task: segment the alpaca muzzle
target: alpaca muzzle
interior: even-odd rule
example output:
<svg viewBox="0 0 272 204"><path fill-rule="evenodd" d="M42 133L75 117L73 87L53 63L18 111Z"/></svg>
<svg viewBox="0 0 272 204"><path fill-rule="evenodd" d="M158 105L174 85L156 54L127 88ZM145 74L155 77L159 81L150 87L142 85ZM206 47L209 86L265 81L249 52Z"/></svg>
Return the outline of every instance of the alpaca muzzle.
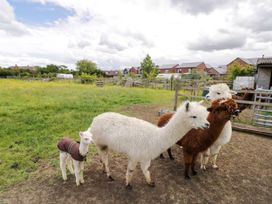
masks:
<svg viewBox="0 0 272 204"><path fill-rule="evenodd" d="M205 123L203 128L206 129L210 127L210 124L209 123Z"/></svg>

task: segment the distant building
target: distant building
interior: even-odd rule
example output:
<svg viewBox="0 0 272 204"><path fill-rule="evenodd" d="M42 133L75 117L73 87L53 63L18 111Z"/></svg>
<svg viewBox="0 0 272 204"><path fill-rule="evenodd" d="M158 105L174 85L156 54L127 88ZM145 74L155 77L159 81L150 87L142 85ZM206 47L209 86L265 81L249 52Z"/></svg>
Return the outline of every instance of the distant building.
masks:
<svg viewBox="0 0 272 204"><path fill-rule="evenodd" d="M118 76L119 72L118 70L106 70L108 71L104 71L103 70L105 77L111 77Z"/></svg>
<svg viewBox="0 0 272 204"><path fill-rule="evenodd" d="M25 65L27 66L19 66L16 64L13 66L11 66L7 68L16 69L25 69L32 70L33 71L37 69L33 66Z"/></svg>
<svg viewBox="0 0 272 204"><path fill-rule="evenodd" d="M62 79L73 79L73 75L71 74L69 74L57 73L56 77Z"/></svg>
<svg viewBox="0 0 272 204"><path fill-rule="evenodd" d="M229 63L227 65L227 74L230 73L231 67L236 64L241 66L242 67L250 66L254 68L256 68L256 66L258 58L243 58L237 57L237 58L233 60Z"/></svg>
<svg viewBox="0 0 272 204"><path fill-rule="evenodd" d="M158 67L159 71L159 73L177 73L177 69L179 66L179 64L165 64L163 65L162 65Z"/></svg>
<svg viewBox="0 0 272 204"><path fill-rule="evenodd" d="M199 72L203 72L207 71L207 65L203 62L190 62L188 63L182 63L177 69L177 73L184 73L182 74L191 73L193 71Z"/></svg>

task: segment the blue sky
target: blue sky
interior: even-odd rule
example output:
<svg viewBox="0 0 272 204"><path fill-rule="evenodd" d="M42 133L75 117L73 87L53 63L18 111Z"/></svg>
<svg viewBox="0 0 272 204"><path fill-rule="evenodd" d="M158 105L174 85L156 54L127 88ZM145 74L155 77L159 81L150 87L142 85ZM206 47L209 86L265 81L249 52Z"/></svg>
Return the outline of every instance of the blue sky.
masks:
<svg viewBox="0 0 272 204"><path fill-rule="evenodd" d="M13 8L15 12L16 18L19 21L26 24L33 25L41 25L45 24L52 23L57 20L66 18L67 17L71 15L73 15L73 13L72 9L66 9L63 7L56 5L52 3L47 3L43 4L38 2L34 2L21 0L8 0L8 1Z"/></svg>

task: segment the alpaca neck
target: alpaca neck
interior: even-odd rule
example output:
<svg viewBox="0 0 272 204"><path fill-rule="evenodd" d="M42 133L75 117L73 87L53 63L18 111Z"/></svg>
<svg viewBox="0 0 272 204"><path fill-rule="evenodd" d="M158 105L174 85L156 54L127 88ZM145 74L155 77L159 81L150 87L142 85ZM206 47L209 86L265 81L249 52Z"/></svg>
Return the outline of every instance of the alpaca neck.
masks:
<svg viewBox="0 0 272 204"><path fill-rule="evenodd" d="M205 143L207 146L208 147L214 143L220 135L224 127L228 120L222 120L215 117L217 116L212 113L210 113L207 119L210 123L210 127L206 130L203 130L208 132L208 134L204 134L204 137L202 139L206 141Z"/></svg>
<svg viewBox="0 0 272 204"><path fill-rule="evenodd" d="M157 151L159 152L155 152L159 155L159 154L172 146L186 134L191 128L190 124L189 126L185 118L182 111L177 111L169 121L164 127L160 128L158 136L153 139L156 140L155 144L157 144Z"/></svg>
<svg viewBox="0 0 272 204"><path fill-rule="evenodd" d="M86 144L82 142L80 142L79 151L80 155L85 156L88 152L88 148L89 144Z"/></svg>

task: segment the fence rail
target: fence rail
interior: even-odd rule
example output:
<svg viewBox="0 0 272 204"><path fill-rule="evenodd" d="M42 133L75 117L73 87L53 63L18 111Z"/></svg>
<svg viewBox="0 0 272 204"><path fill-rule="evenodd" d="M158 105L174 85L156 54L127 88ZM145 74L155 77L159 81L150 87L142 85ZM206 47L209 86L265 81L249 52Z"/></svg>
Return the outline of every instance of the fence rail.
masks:
<svg viewBox="0 0 272 204"><path fill-rule="evenodd" d="M272 136L272 90L256 90L241 90L236 92L241 93L249 93L254 94L253 101L243 100L234 100L239 104L245 104L251 106L251 110L247 111L251 113L247 115L247 124L240 123L242 122L238 120L233 121L233 129L240 130L258 134L267 135ZM176 84L175 88L174 103L174 110L178 109L177 108L179 97L181 97L192 100L199 99L205 99L204 93L207 93L208 87L205 85L194 82L194 83L188 86L182 86L182 84ZM184 92L180 93L181 89Z"/></svg>

